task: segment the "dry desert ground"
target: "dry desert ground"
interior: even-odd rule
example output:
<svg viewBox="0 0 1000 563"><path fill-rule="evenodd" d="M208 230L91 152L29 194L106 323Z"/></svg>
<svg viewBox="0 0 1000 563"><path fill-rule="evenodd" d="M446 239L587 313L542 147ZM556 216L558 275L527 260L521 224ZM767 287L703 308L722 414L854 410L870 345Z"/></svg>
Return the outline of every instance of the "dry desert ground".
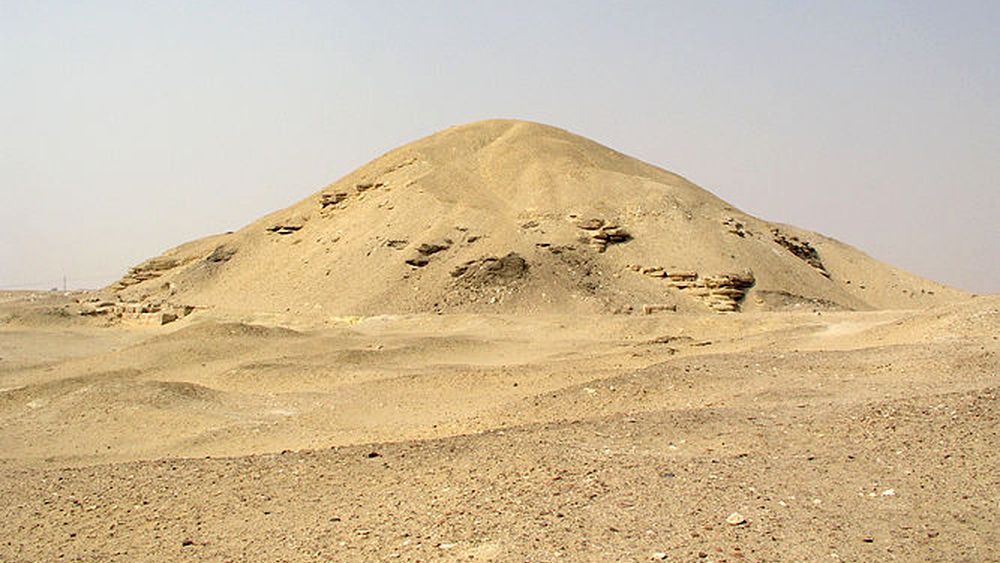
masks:
<svg viewBox="0 0 1000 563"><path fill-rule="evenodd" d="M1000 482L997 394L1000 383L1000 298L983 297L922 311L752 313L737 315L560 316L404 315L339 320L220 318L198 313L166 326L93 327L59 321L7 323L0 331L0 561L462 561L988 561L1000 558L997 518ZM36 303L66 298L35 295ZM4 304L8 312L29 296Z"/></svg>

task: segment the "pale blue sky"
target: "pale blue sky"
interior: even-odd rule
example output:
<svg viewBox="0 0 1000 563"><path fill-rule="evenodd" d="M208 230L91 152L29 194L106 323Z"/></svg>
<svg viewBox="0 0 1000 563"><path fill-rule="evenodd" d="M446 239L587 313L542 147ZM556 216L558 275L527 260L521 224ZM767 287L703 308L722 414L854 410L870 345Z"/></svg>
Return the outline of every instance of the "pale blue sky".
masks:
<svg viewBox="0 0 1000 563"><path fill-rule="evenodd" d="M129 266L189 239L234 228L299 199L390 148L456 123L494 117L515 117L557 125L686 176L749 213L832 235L898 267L971 291L1000 292L1000 2L582 2L178 2L0 2L0 286L54 287L67 274L71 286L96 286L113 280Z"/></svg>

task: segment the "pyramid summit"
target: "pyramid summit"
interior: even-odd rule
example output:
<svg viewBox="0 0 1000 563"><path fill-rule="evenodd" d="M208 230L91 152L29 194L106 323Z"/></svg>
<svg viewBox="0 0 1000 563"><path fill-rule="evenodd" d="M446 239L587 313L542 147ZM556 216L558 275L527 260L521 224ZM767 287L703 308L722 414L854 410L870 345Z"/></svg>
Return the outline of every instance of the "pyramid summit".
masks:
<svg viewBox="0 0 1000 563"><path fill-rule="evenodd" d="M522 120L488 120L452 127L386 153L290 207L272 213L238 230L186 243L134 267L109 289L119 302L168 304L236 311L284 311L341 315L442 312L546 313L550 312L627 313L666 311L717 313L807 307L848 310L922 307L961 297L962 293L876 261L852 247L816 233L751 217L682 177L561 129Z"/></svg>

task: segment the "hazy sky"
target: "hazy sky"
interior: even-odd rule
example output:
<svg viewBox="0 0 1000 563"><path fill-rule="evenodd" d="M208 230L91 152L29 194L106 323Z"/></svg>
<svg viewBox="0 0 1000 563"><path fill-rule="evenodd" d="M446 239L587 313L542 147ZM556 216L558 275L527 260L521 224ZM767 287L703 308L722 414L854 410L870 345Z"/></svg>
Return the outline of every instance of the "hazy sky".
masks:
<svg viewBox="0 0 1000 563"><path fill-rule="evenodd" d="M389 149L453 124L493 117L515 117L557 125L685 176L750 214L815 230L857 246L875 257L927 277L973 291L1000 292L1000 2L941 1L623 2L546 1L268 2L54 2L0 1L0 287L55 287L65 273L71 286L97 287L118 277L131 265L189 239L240 227L267 212L290 204Z"/></svg>

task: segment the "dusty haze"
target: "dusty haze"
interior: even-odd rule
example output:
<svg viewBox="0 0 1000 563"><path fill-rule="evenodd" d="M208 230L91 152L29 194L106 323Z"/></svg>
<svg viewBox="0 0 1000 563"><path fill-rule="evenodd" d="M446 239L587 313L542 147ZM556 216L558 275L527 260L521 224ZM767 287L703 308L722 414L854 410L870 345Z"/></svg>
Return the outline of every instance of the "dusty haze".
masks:
<svg viewBox="0 0 1000 563"><path fill-rule="evenodd" d="M171 4L160 8L98 2L77 5L0 3L0 68L6 78L0 105L0 287L55 287L67 276L69 286L96 287L118 278L128 267L183 241L247 224L258 216L303 198L383 151L451 125L490 117L514 117L558 125L683 175L749 213L770 220L802 225L861 248L879 260L968 291L993 292L1000 289L997 220L998 136L997 6L989 3L790 7L758 5L636 3L612 9L596 3L462 5L458 3L351 5L268 6Z"/></svg>

